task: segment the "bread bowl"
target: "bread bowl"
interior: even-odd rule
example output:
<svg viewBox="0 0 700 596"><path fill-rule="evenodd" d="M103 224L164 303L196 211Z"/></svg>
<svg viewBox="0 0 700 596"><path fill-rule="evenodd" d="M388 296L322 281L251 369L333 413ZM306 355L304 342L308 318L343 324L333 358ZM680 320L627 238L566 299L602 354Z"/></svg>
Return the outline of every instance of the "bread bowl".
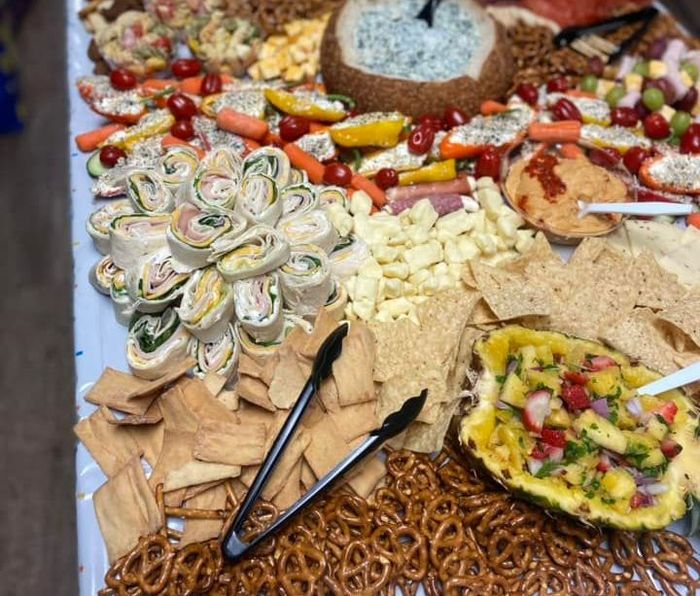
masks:
<svg viewBox="0 0 700 596"><path fill-rule="evenodd" d="M328 91L351 96L362 111L379 111L396 110L415 117L428 113L442 113L446 106L456 105L470 114L476 113L483 100L504 96L511 82L515 67L503 27L497 23L473 0L446 0L437 7L433 28L415 17L423 5L422 0L346 0L332 15L322 41L321 54L321 72Z"/></svg>

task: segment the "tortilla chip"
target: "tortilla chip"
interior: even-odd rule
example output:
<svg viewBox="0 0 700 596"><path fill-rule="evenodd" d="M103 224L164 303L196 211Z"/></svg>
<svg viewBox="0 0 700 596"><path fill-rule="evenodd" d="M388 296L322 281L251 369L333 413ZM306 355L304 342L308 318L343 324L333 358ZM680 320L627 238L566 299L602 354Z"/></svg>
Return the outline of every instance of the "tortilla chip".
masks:
<svg viewBox="0 0 700 596"><path fill-rule="evenodd" d="M311 442L311 435L303 429L296 434L288 445L280 458L274 471L267 483L262 492L262 497L267 500L270 500L279 493L288 482L290 478L290 474L297 468L300 475L300 462L303 456L305 450ZM298 491L299 478L297 478L297 489Z"/></svg>
<svg viewBox="0 0 700 596"><path fill-rule="evenodd" d="M528 315L548 315L550 311L550 297L548 292L540 286L529 284L523 275L512 273L500 268L492 267L473 260L470 264L479 289L488 305L500 320L508 320Z"/></svg>
<svg viewBox="0 0 700 596"><path fill-rule="evenodd" d="M223 464L210 464L203 467L199 461L190 461L179 468L171 470L166 474L163 487L164 492L168 492L191 486L214 482L236 477L240 475L242 467Z"/></svg>
<svg viewBox="0 0 700 596"><path fill-rule="evenodd" d="M377 457L372 457L361 465L348 479L347 483L353 490L357 494L364 499L368 498L380 482L386 475L386 467L383 461Z"/></svg>
<svg viewBox="0 0 700 596"><path fill-rule="evenodd" d="M350 442L358 437L363 435L379 427L381 423L376 414L376 402L372 401L339 408L338 410L329 413L330 418L335 422L346 442Z"/></svg>
<svg viewBox="0 0 700 596"><path fill-rule="evenodd" d="M275 369L274 375L268 391L268 396L270 400L276 408L288 409L296 402L304 387L308 378L303 372L298 362L299 358L295 352L285 343L278 349L278 363Z"/></svg>
<svg viewBox="0 0 700 596"><path fill-rule="evenodd" d="M300 487L302 459L298 459L293 466L288 472L283 486L277 493L272 500L273 504L281 511L285 510L298 501L301 495L301 487Z"/></svg>
<svg viewBox="0 0 700 596"><path fill-rule="evenodd" d="M151 467L154 467L160 455L162 449L165 426L163 422L153 425L130 426L125 429L135 441L143 454L144 459L148 462Z"/></svg>
<svg viewBox="0 0 700 596"><path fill-rule="evenodd" d="M109 423L119 426L134 426L151 425L156 424L162 420L163 416L157 399L156 398L142 415L130 414L120 418L117 418L112 410L105 408L105 414Z"/></svg>
<svg viewBox="0 0 700 596"><path fill-rule="evenodd" d="M677 276L663 269L648 250L643 250L634 262L640 278L640 282L637 289L638 293L636 301L636 306L645 306L656 310L668 308L679 302L688 290L679 282Z"/></svg>
<svg viewBox="0 0 700 596"><path fill-rule="evenodd" d="M409 449L413 451L425 453L431 453L441 449L451 421L459 405L460 401L456 400L451 403L444 405L437 420L434 424L427 424L420 422L415 422L409 426L406 432L403 444L403 448Z"/></svg>
<svg viewBox="0 0 700 596"><path fill-rule="evenodd" d="M493 312L486 301L482 298L477 301L477 302L470 316L468 324L473 325L480 325L499 322L498 317Z"/></svg>
<svg viewBox="0 0 700 596"><path fill-rule="evenodd" d="M203 382L204 384L211 394L215 397L219 395L227 381L227 378L217 373L213 372L210 372L205 375Z"/></svg>
<svg viewBox="0 0 700 596"><path fill-rule="evenodd" d="M263 459L265 453L264 449L266 440L266 427L261 424L244 424L213 420L205 420L199 427L196 434L194 445L194 454L196 458L202 461L244 466L259 464Z"/></svg>
<svg viewBox="0 0 700 596"><path fill-rule="evenodd" d="M238 383L236 384L236 388L239 398L272 412L276 410L275 406L271 401L268 394L268 386L257 378L245 375L239 377Z"/></svg>
<svg viewBox="0 0 700 596"><path fill-rule="evenodd" d="M126 373L107 367L85 397L86 401L96 405L103 405L130 414L143 415L151 404L148 400L131 401L128 396L144 387L150 383Z"/></svg>
<svg viewBox="0 0 700 596"><path fill-rule="evenodd" d="M403 318L391 323L379 322L375 321L368 324L375 338L375 358L373 372L374 381L384 382L406 367L407 356L410 356L410 347L416 343L416 337L420 332L420 327L408 318Z"/></svg>
<svg viewBox="0 0 700 596"><path fill-rule="evenodd" d="M183 532L178 545L180 548L193 543L206 541L219 537L225 520L199 519L185 519ZM188 500L185 505L185 508L211 510L224 510L226 505L227 492L222 483Z"/></svg>
<svg viewBox="0 0 700 596"><path fill-rule="evenodd" d="M321 478L343 459L351 450L349 446L344 440L340 431L333 420L329 419L324 419L315 425L310 433L312 440L304 452L304 457L312 469L314 474L317 478Z"/></svg>
<svg viewBox="0 0 700 596"><path fill-rule="evenodd" d="M88 417L82 419L74 427L74 432L100 467L107 477L111 477L117 473L130 461L135 457L140 457L142 451L127 430L109 423L109 411L103 406Z"/></svg>
<svg viewBox="0 0 700 596"><path fill-rule="evenodd" d="M168 385L174 382L185 374L197 364L196 359L189 357L184 360L174 365L162 376L157 379L150 381L145 385L128 393L127 399L132 400L137 399L159 393Z"/></svg>
<svg viewBox="0 0 700 596"><path fill-rule="evenodd" d="M156 532L161 528L161 518L158 506L147 481L139 457L134 457L94 493L93 498L97 520L106 545L109 560L111 564L129 552L137 543L140 537Z"/></svg>
<svg viewBox="0 0 700 596"><path fill-rule="evenodd" d="M676 304L666 309L659 313L659 318L673 325L692 339L696 346L700 346L700 290L697 290L685 296L683 300L676 301Z"/></svg>
<svg viewBox="0 0 700 596"><path fill-rule="evenodd" d="M228 410L233 411L237 411L239 408L239 403L238 394L233 390L225 390L220 392L217 396L217 400L223 404Z"/></svg>
<svg viewBox="0 0 700 596"><path fill-rule="evenodd" d="M357 321L351 325L347 335L343 341L342 351L339 358L332 363L333 377L337 386L339 405L346 406L375 399L373 379L373 365L375 358L375 340L373 334L364 323Z"/></svg>
<svg viewBox="0 0 700 596"><path fill-rule="evenodd" d="M313 332L307 338L305 343L301 348L299 354L307 358L313 360L326 338L335 330L338 325L337 320L330 314L326 308L321 308L314 322Z"/></svg>

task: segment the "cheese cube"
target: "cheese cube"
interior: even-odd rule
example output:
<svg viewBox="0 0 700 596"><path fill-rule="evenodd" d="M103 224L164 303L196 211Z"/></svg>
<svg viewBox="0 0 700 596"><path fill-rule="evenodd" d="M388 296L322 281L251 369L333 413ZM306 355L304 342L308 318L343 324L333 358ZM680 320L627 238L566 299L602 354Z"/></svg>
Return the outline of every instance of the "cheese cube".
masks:
<svg viewBox="0 0 700 596"><path fill-rule="evenodd" d="M399 255L399 251L396 247L391 247L381 244L375 244L371 246L372 254L378 263L383 264L390 263L397 260Z"/></svg>
<svg viewBox="0 0 700 596"><path fill-rule="evenodd" d="M400 297L403 293L403 283L400 279L390 278L385 278L384 280L383 295L385 299L389 299L396 298Z"/></svg>
<svg viewBox="0 0 700 596"><path fill-rule="evenodd" d="M366 277L373 278L378 280L383 277L383 269L375 259L370 257L363 261L358 270L358 277Z"/></svg>
<svg viewBox="0 0 700 596"><path fill-rule="evenodd" d="M404 296L409 297L414 296L417 294L418 288L413 284L409 282L403 282L402 292Z"/></svg>
<svg viewBox="0 0 700 596"><path fill-rule="evenodd" d="M288 67L285 71L283 75L283 79L288 82L293 82L300 81L304 76L304 72L303 68L297 65L293 65Z"/></svg>
<svg viewBox="0 0 700 596"><path fill-rule="evenodd" d="M616 81L605 79L599 79L598 86L596 90L596 93L598 97L604 98L611 89L616 85Z"/></svg>
<svg viewBox="0 0 700 596"><path fill-rule="evenodd" d="M667 74L668 69L666 63L660 60L650 60L648 64L649 64L649 77L653 79L657 79L663 77Z"/></svg>
<svg viewBox="0 0 700 596"><path fill-rule="evenodd" d="M430 277L430 273L427 269L423 269L411 275L408 279L410 283L417 287L419 287Z"/></svg>
<svg viewBox="0 0 700 596"><path fill-rule="evenodd" d="M350 203L350 213L355 215L361 214L370 215L372 207L372 201L368 194L363 191L356 191L352 196Z"/></svg>
<svg viewBox="0 0 700 596"><path fill-rule="evenodd" d="M487 188L491 188L495 187L495 183L491 177L481 177L476 180L476 188L478 189Z"/></svg>
<svg viewBox="0 0 700 596"><path fill-rule="evenodd" d="M404 262L395 262L384 265L382 268L384 276L391 278L402 279L400 280L406 279L409 275L409 265Z"/></svg>
<svg viewBox="0 0 700 596"><path fill-rule="evenodd" d="M627 91L641 91L643 84L643 77L636 73L628 73L624 78L624 84Z"/></svg>
<svg viewBox="0 0 700 596"><path fill-rule="evenodd" d="M271 57L258 62L258 65L261 77L265 79L270 79L278 77L281 75L281 70L279 65L275 59Z"/></svg>
<svg viewBox="0 0 700 596"><path fill-rule="evenodd" d="M444 245L444 251L446 262L449 264L459 264L465 262L466 259L460 250L456 240L450 240L446 241Z"/></svg>
<svg viewBox="0 0 700 596"><path fill-rule="evenodd" d="M448 267L446 262L441 262L436 264L431 267L430 272L434 275L444 275L448 273Z"/></svg>
<svg viewBox="0 0 700 596"><path fill-rule="evenodd" d="M353 305L353 309L355 313L358 318L363 320L368 321L372 319L375 313L374 304L355 302Z"/></svg>
<svg viewBox="0 0 700 596"><path fill-rule="evenodd" d="M448 264L448 274L456 281L460 281L462 272L464 265L462 264L454 263L452 264Z"/></svg>
<svg viewBox="0 0 700 596"><path fill-rule="evenodd" d="M669 123L671 119L672 118L676 111L675 109L668 105L664 105L659 112Z"/></svg>
<svg viewBox="0 0 700 596"><path fill-rule="evenodd" d="M505 240L512 240L513 244L517 238L517 226L513 218L507 215L503 215L498 218L496 225L499 235Z"/></svg>
<svg viewBox="0 0 700 596"><path fill-rule="evenodd" d="M413 206L409 211L409 216L412 222L417 225L428 229L432 227L438 219L439 215L428 199L422 199L413 205Z"/></svg>
<svg viewBox="0 0 700 596"><path fill-rule="evenodd" d="M482 233L486 231L486 224L487 220L485 212L481 210L475 213L468 214L471 224L470 235L472 236L476 233Z"/></svg>
<svg viewBox="0 0 700 596"><path fill-rule="evenodd" d="M442 234L454 237L456 237L472 229L474 224L472 219L473 215L468 213L464 210L460 210L446 215L439 219L436 224L436 228L438 232L438 237Z"/></svg>
<svg viewBox="0 0 700 596"><path fill-rule="evenodd" d="M482 254L489 256L493 255L498 251L497 244L497 236L487 233L476 233L473 237Z"/></svg>
<svg viewBox="0 0 700 596"><path fill-rule="evenodd" d="M478 201L474 198L470 196L463 196L462 199L464 209L468 212L472 213L478 211L480 207Z"/></svg>
<svg viewBox="0 0 700 596"><path fill-rule="evenodd" d="M423 295L417 295L413 297L411 301L415 304L422 304L428 301L428 297Z"/></svg>
<svg viewBox="0 0 700 596"><path fill-rule="evenodd" d="M439 242L431 239L429 242L409 249L404 253L404 260L408 263L411 274L416 272L438 262L442 259L442 248Z"/></svg>
<svg viewBox="0 0 700 596"><path fill-rule="evenodd" d="M340 236L347 236L353 229L354 225L354 221L351 215L347 213L340 203L328 203L324 208L329 220Z"/></svg>
<svg viewBox="0 0 700 596"><path fill-rule="evenodd" d="M680 78L684 85L689 88L693 87L694 83L692 78L688 73L687 71L681 69L680 74Z"/></svg>
<svg viewBox="0 0 700 596"><path fill-rule="evenodd" d="M418 246L428 242L430 239L430 231L424 227L419 225L413 225L408 227L405 231L406 236L408 240L412 246Z"/></svg>
<svg viewBox="0 0 700 596"><path fill-rule="evenodd" d="M497 216L503 201L500 192L493 188L485 188L477 191L477 197L487 216L491 219L495 219Z"/></svg>
<svg viewBox="0 0 700 596"><path fill-rule="evenodd" d="M399 246L403 245L407 243L409 239L405 231L399 229L399 231L389 236L387 244L393 246Z"/></svg>
<svg viewBox="0 0 700 596"><path fill-rule="evenodd" d="M448 289L455 287L455 281L448 273L444 273L436 276L438 284L438 288L440 291Z"/></svg>
<svg viewBox="0 0 700 596"><path fill-rule="evenodd" d="M457 238L457 244L460 252L462 255L464 263L465 262L473 259L480 255L480 250L475 241L468 236L464 235Z"/></svg>
<svg viewBox="0 0 700 596"><path fill-rule="evenodd" d="M357 276L354 286L354 300L356 303L365 302L370 302L373 306L376 302L379 286L379 279L371 277Z"/></svg>
<svg viewBox="0 0 700 596"><path fill-rule="evenodd" d="M421 293L427 296L432 296L440 290L440 284L438 276L434 276L430 275L421 285L420 289Z"/></svg>
<svg viewBox="0 0 700 596"><path fill-rule="evenodd" d="M403 297L402 297L384 301L378 309L378 312L389 312L393 318L395 318L402 314L407 314L410 310L412 305L410 301Z"/></svg>
<svg viewBox="0 0 700 596"><path fill-rule="evenodd" d="M534 233L530 230L518 230L517 234L517 238L515 246L516 250L521 254L527 251L531 247L534 242Z"/></svg>

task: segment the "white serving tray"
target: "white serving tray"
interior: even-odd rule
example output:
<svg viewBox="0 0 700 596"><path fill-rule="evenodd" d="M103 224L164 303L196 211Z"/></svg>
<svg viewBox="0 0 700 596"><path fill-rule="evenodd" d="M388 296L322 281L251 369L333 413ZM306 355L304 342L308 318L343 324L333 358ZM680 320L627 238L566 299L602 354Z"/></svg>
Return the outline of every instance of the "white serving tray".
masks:
<svg viewBox="0 0 700 596"><path fill-rule="evenodd" d="M87 279L90 269L100 257L85 229L85 222L92 211L105 202L94 200L90 191L91 179L86 170L87 155L77 151L74 140L75 135L97 127L104 122L86 106L78 94L75 83L78 77L92 72L93 65L86 55L89 39L77 15L84 4L83 0L66 0L68 36L67 60L70 120L70 137L69 141L71 192L71 225L73 248L75 366L76 370L75 406L77 419L92 414L96 407L84 401L84 396L107 366L128 371L125 356L126 328L116 323L110 299L96 292ZM93 596L104 586L104 576L109 567L106 551L97 522L92 501L92 493L107 479L82 444L78 443L76 450L76 497L79 587L81 596ZM558 252L568 260L572 247L557 247ZM683 521L672 527L682 534L686 526ZM696 550L700 550L700 542L697 538L692 540Z"/></svg>

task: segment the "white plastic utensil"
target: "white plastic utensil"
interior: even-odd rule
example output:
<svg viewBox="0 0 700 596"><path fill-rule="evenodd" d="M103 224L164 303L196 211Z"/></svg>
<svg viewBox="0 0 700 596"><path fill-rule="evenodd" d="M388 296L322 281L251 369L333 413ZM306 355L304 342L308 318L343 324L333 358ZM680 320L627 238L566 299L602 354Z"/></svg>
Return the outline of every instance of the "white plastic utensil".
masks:
<svg viewBox="0 0 700 596"><path fill-rule="evenodd" d="M700 361L699 361L653 382L641 387L636 390L638 395L647 395L654 396L689 384L700 380Z"/></svg>
<svg viewBox="0 0 700 596"><path fill-rule="evenodd" d="M659 216L664 215L677 216L688 215L693 212L693 206L689 204L666 202L609 203L591 203L580 200L578 201L579 211L578 217L582 218L590 214L615 214L645 216Z"/></svg>

